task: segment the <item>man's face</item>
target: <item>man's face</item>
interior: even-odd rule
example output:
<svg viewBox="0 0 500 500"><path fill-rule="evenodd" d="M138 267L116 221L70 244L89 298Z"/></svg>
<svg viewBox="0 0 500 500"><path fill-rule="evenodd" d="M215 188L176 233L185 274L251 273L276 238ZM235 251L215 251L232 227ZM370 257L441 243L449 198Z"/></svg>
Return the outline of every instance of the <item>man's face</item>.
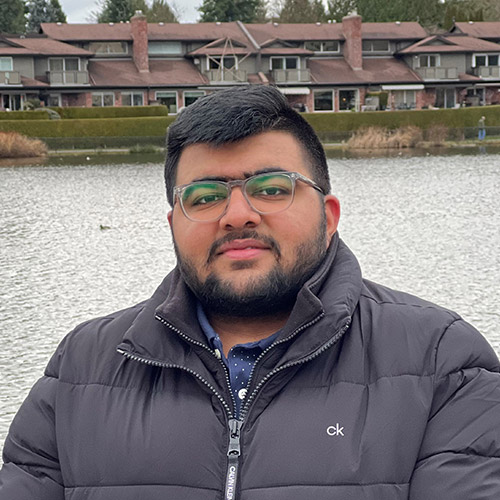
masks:
<svg viewBox="0 0 500 500"><path fill-rule="evenodd" d="M322 259L337 227L339 215L338 199L330 195L322 198L316 190L301 182L297 182L294 201L287 210L274 214L261 215L251 208L238 187L233 188L230 203L224 216L216 222L195 222L186 218L176 200L169 218L180 269L187 283L210 312L239 316L262 314L289 307L300 287L312 274ZM238 142L216 148L206 144L197 144L186 147L181 155L178 165L176 185L186 184L196 180L212 179L223 180L244 179L263 170L273 169L297 172L311 178L311 174L300 143L290 133L273 131L253 136Z"/></svg>

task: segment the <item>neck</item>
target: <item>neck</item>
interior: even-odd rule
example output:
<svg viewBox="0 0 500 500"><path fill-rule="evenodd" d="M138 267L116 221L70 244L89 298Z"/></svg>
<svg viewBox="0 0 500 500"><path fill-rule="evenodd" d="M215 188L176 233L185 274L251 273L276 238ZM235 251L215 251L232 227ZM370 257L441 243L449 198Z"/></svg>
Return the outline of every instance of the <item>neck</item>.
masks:
<svg viewBox="0 0 500 500"><path fill-rule="evenodd" d="M213 328L220 337L226 357L230 349L235 345L258 341L268 337L282 328L285 324L291 311L286 312L278 313L272 316L266 316L253 318L241 317L230 317L207 313L208 320Z"/></svg>

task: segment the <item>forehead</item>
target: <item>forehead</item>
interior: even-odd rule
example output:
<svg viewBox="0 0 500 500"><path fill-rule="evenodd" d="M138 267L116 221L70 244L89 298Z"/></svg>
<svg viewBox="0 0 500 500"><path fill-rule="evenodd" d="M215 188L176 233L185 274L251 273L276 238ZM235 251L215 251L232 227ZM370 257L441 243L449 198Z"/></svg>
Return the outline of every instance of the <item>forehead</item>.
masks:
<svg viewBox="0 0 500 500"><path fill-rule="evenodd" d="M301 143L290 132L272 131L255 135L234 143L227 144L217 147L207 144L196 144L188 146L183 150L178 163L176 185L186 184L195 180L217 177L227 179L240 179L264 169L273 168L290 171L295 171L307 176L311 175L309 165Z"/></svg>

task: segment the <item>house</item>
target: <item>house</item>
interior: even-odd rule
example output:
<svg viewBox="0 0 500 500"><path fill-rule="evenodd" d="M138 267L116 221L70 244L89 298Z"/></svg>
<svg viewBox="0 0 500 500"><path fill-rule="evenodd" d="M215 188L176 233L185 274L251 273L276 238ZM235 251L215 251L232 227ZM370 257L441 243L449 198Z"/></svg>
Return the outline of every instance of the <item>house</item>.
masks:
<svg viewBox="0 0 500 500"><path fill-rule="evenodd" d="M138 11L128 23L85 24L44 23L40 35L20 37L0 36L0 107L20 110L27 99L37 98L49 106L125 106L165 104L172 115L204 94L232 86L253 84L276 85L297 110L318 112L375 110L380 109L413 109L499 103L500 91L499 58L500 50L500 23L456 23L449 34L429 36L417 22L363 23L360 16L351 13L340 23L292 24L244 24L240 22L187 24L151 23ZM495 25L483 31L481 24Z"/></svg>

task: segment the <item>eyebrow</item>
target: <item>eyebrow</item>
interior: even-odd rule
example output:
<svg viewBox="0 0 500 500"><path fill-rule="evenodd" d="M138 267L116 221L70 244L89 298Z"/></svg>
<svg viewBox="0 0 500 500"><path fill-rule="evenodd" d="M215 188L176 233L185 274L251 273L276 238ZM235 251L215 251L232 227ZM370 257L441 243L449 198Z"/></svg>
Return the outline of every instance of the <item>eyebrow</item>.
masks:
<svg viewBox="0 0 500 500"><path fill-rule="evenodd" d="M281 167L273 166L272 167L268 167L258 170L254 172L244 172L243 175L245 179L253 176L266 173L277 172L289 172ZM227 176L203 176L205 177L195 178L190 182L209 181L216 181L227 182L232 180L236 180L239 178Z"/></svg>

